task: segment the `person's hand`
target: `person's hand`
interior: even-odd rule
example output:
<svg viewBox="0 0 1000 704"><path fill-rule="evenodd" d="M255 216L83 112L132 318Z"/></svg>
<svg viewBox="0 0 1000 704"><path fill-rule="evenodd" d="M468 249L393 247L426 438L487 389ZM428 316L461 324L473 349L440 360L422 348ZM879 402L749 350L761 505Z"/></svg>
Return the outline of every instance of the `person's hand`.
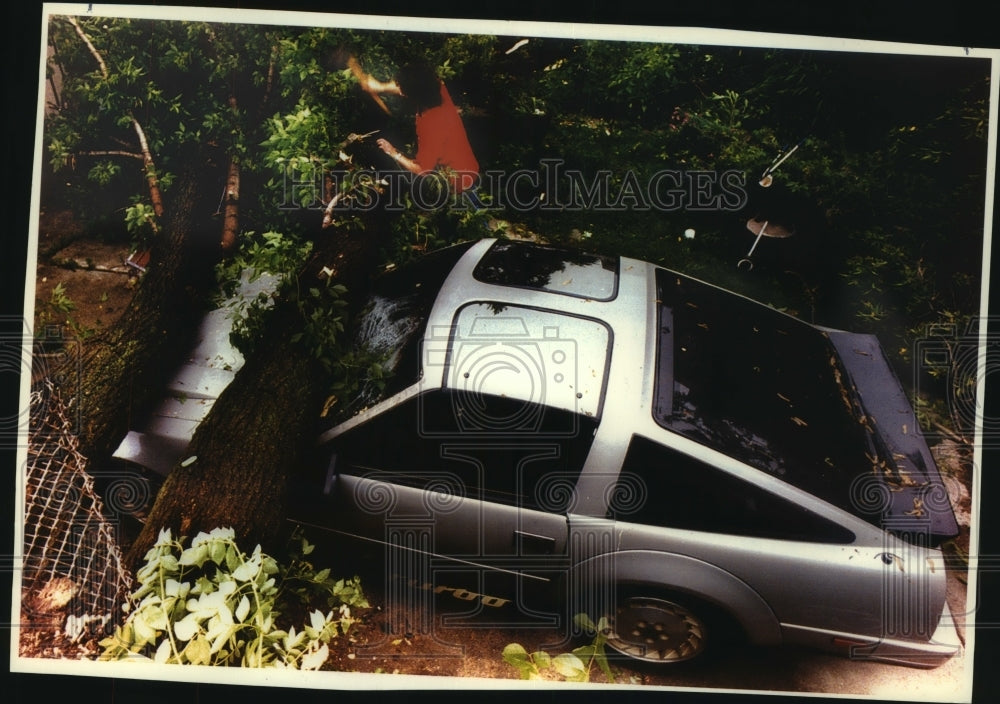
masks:
<svg viewBox="0 0 1000 704"><path fill-rule="evenodd" d="M390 142L383 138L379 138L376 142L377 146L385 153L391 156L397 155L398 151Z"/></svg>

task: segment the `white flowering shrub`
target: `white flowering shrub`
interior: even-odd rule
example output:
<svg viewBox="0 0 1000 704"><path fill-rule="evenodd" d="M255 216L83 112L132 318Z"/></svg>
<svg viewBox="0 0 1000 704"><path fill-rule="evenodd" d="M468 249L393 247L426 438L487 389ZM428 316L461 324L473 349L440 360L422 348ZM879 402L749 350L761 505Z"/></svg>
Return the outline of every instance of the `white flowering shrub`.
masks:
<svg viewBox="0 0 1000 704"><path fill-rule="evenodd" d="M358 578L333 580L328 569L317 571L304 559L313 549L303 537L287 568L262 552L259 544L250 556L239 550L232 529L220 528L196 535L185 549L185 537L175 540L168 529L162 531L137 574L138 589L130 596L130 614L113 635L101 641L101 660L151 660L158 663L318 669L329 656L329 641L346 632L355 621L350 609L368 607ZM307 604L318 596L325 596L329 611L314 609L299 632L292 626L286 631L277 626L281 606L289 606L294 598Z"/></svg>

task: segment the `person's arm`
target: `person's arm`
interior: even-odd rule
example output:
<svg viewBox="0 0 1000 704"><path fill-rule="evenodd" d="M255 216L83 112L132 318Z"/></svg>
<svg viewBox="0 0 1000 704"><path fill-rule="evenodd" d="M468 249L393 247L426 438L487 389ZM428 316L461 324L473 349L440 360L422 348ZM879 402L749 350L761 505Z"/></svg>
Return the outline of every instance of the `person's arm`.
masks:
<svg viewBox="0 0 1000 704"><path fill-rule="evenodd" d="M363 79L359 79L362 89L370 93L377 93L381 94L386 93L394 95L401 96L402 93L397 83L393 80L386 82L379 81L369 74L365 74Z"/></svg>
<svg viewBox="0 0 1000 704"><path fill-rule="evenodd" d="M382 151L387 154L402 168L414 174L419 174L424 172L422 166L414 160L407 157L398 150L388 141L381 138L377 140L377 144Z"/></svg>
<svg viewBox="0 0 1000 704"><path fill-rule="evenodd" d="M383 82L376 79L370 74L364 71L355 57L351 56L348 60L348 67L358 81L361 88L365 91L371 94L382 93L388 93L396 95L401 95L400 89L397 83L393 79L388 82Z"/></svg>

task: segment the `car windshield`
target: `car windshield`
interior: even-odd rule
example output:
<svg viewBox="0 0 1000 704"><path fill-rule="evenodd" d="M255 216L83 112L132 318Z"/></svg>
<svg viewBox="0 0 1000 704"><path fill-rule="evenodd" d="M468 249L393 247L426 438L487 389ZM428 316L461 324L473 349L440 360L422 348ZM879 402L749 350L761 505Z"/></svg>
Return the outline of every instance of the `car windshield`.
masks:
<svg viewBox="0 0 1000 704"><path fill-rule="evenodd" d="M664 270L658 270L659 336L654 416L661 426L774 475L833 504L858 514L851 500L851 482L861 472L871 472L878 454L863 426L854 396L845 385L845 377L830 341L820 330L752 301Z"/></svg>

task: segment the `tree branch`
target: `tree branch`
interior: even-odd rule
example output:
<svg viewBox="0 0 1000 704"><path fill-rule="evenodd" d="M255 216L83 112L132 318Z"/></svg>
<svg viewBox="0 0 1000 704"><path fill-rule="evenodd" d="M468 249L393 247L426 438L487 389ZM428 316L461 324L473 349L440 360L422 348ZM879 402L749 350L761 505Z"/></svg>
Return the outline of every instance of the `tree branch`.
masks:
<svg viewBox="0 0 1000 704"><path fill-rule="evenodd" d="M164 210L161 190L160 190L153 159L149 149L148 142L143 128L130 110L129 115L139 140L150 197L157 218L162 218ZM66 17L67 21L71 24L98 64L105 80L109 79L109 70L102 56L78 22L75 17Z"/></svg>
<svg viewBox="0 0 1000 704"><path fill-rule="evenodd" d="M146 136L140 124L133 116L131 119L139 140L142 152L145 172L149 189L154 212L158 218L162 218L164 210L161 190L160 190L155 167Z"/></svg>
<svg viewBox="0 0 1000 704"><path fill-rule="evenodd" d="M131 152L123 150L95 150L93 151L80 152L75 155L78 156L103 157L115 156L144 160L143 154L136 152Z"/></svg>
<svg viewBox="0 0 1000 704"><path fill-rule="evenodd" d="M88 48L90 52L95 59L99 66L102 74L105 79L109 78L109 73L106 65L101 55L77 21L74 17L71 16L66 19L74 28L77 33Z"/></svg>

